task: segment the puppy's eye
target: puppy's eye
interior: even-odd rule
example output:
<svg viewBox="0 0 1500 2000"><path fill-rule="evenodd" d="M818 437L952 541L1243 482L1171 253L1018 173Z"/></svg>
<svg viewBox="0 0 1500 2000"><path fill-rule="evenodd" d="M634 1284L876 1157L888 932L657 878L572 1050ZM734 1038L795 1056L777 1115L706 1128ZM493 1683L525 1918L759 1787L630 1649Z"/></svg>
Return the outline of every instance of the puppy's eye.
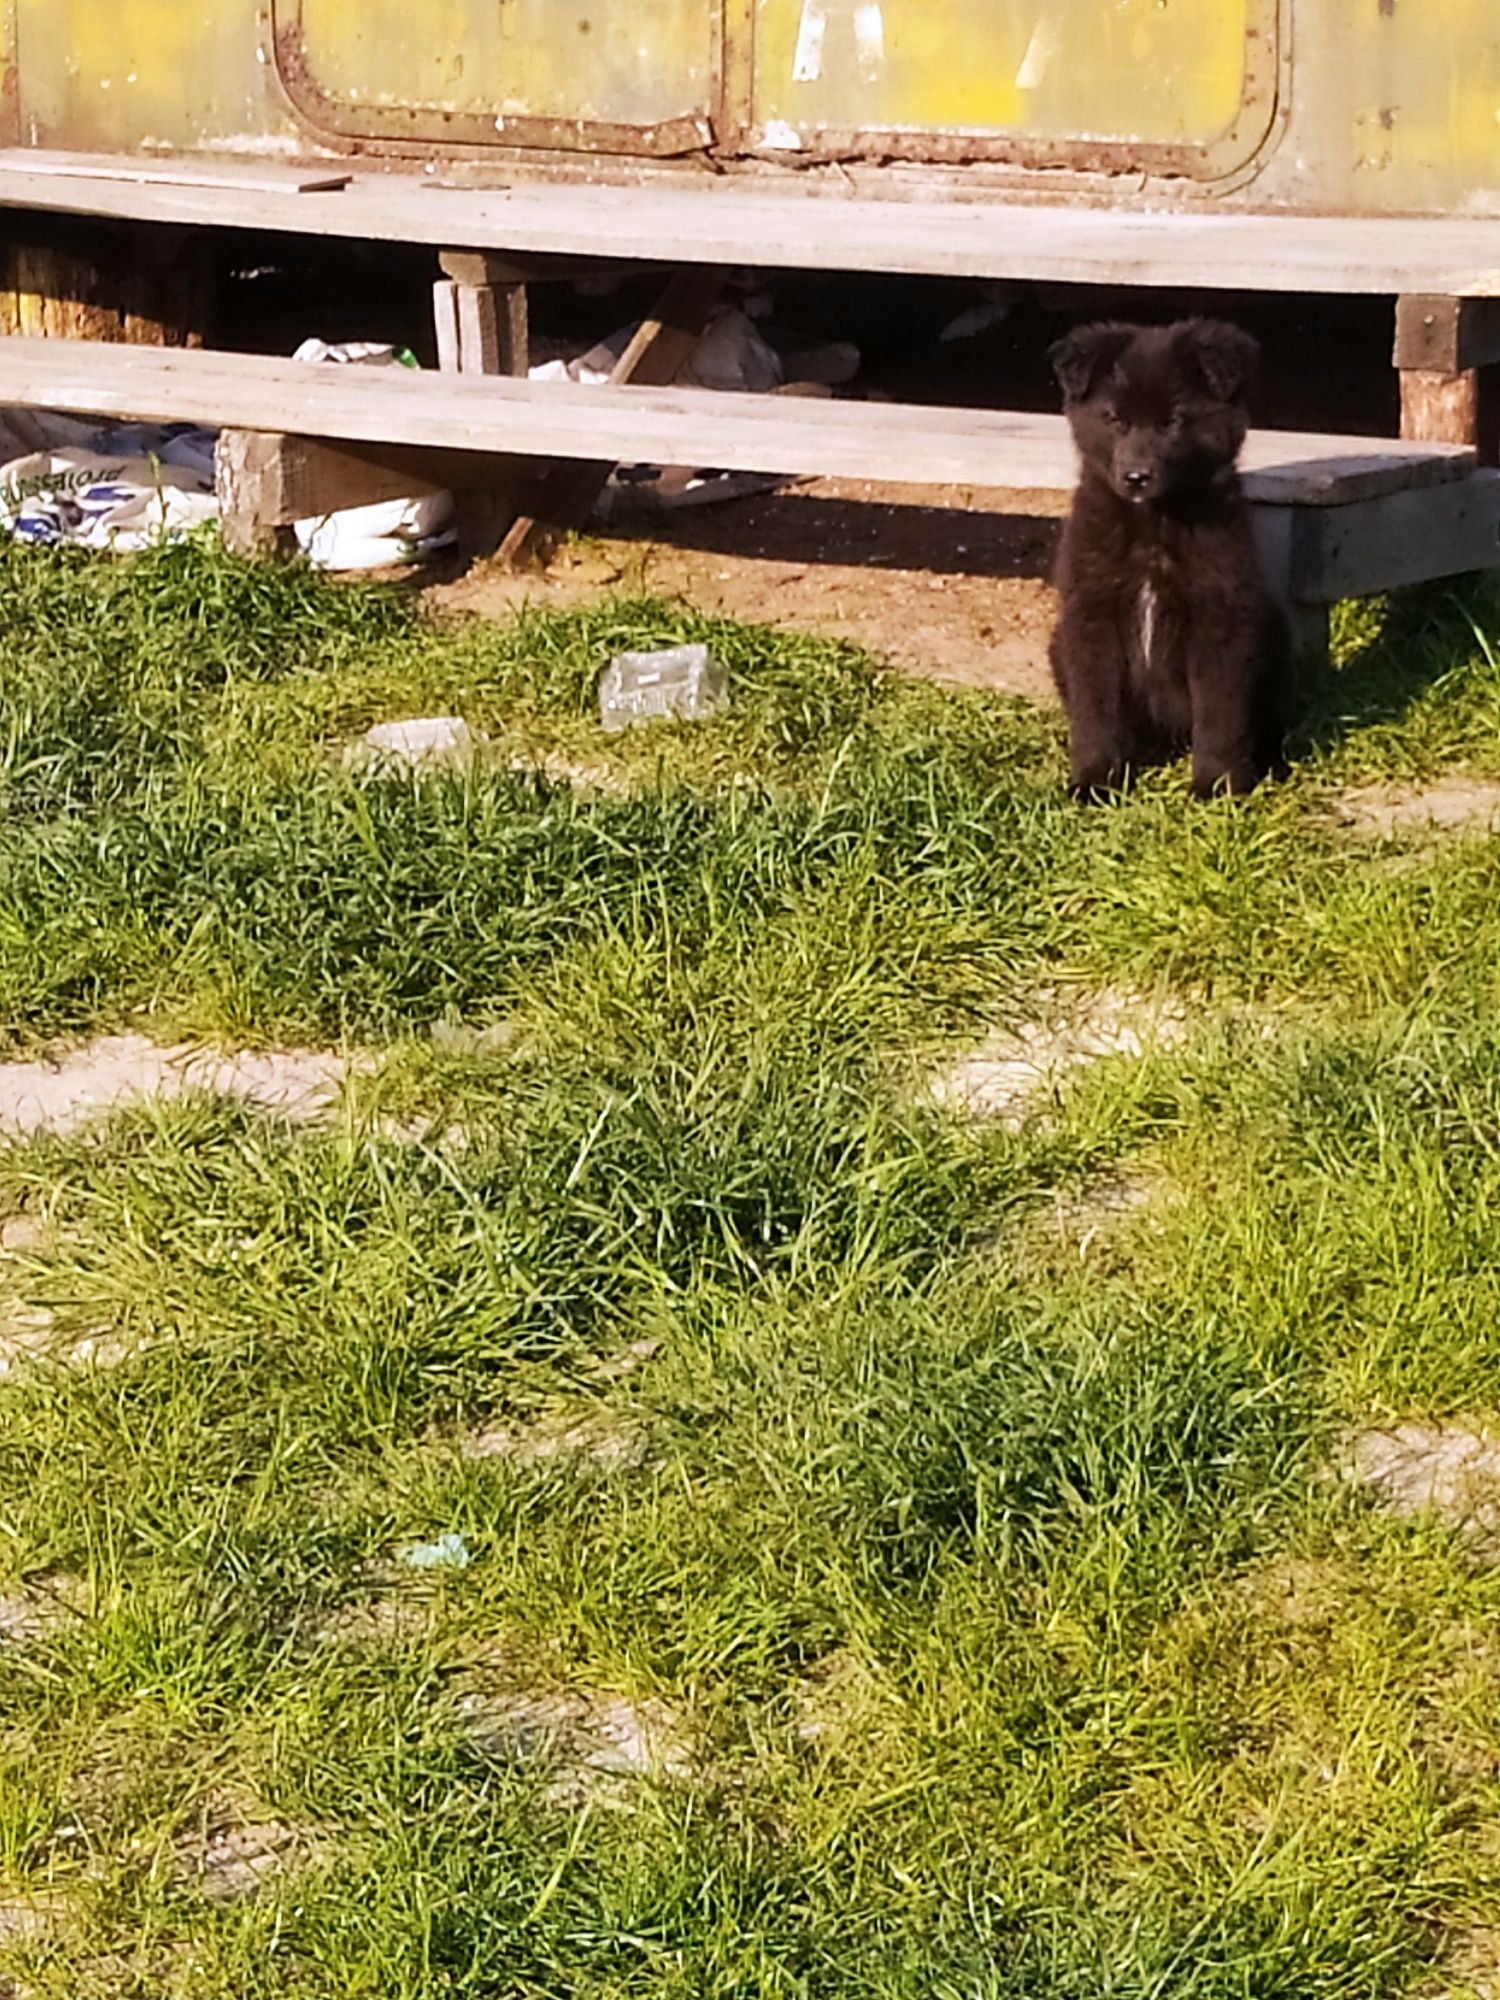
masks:
<svg viewBox="0 0 1500 2000"><path fill-rule="evenodd" d="M1106 422L1111 429L1117 432L1123 432L1129 427L1124 419L1117 410L1107 410L1105 414Z"/></svg>

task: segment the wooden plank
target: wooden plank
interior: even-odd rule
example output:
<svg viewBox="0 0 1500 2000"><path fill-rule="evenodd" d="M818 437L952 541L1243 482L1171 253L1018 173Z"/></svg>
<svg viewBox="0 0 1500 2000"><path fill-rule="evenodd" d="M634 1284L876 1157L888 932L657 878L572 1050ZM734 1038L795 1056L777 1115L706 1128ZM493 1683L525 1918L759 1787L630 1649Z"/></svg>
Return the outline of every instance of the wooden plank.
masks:
<svg viewBox="0 0 1500 2000"><path fill-rule="evenodd" d="M458 285L453 280L441 279L436 281L433 288L435 337L439 370L448 373L458 373L461 369L460 334L458 312Z"/></svg>
<svg viewBox="0 0 1500 2000"><path fill-rule="evenodd" d="M846 181L808 181L771 190L756 173L726 174L707 187L535 181L488 188L448 185L414 171L355 172L341 192L313 197L298 193L299 174L219 163L132 161L130 181L86 173L89 156L0 148L0 206L154 221L529 254L828 270L925 273L963 277L1219 290L1500 297L1500 225L1484 217L1414 218L1265 214L1230 207L1154 212L1008 201L969 175L965 194L902 199L850 193Z"/></svg>
<svg viewBox="0 0 1500 2000"><path fill-rule="evenodd" d="M642 321L611 371L610 386L665 386L673 382L695 347L723 291L724 274L711 268L690 267L672 275L653 314ZM519 567L543 557L559 533L584 524L624 453L611 459L564 462L542 468L498 550L501 561Z"/></svg>
<svg viewBox="0 0 1500 2000"><path fill-rule="evenodd" d="M638 460L778 474L807 473L917 485L950 484L985 489L1069 489L1075 476L1071 442L1060 416L721 393L695 389L581 385L396 370L334 369L257 356L14 338L0 341L0 403L92 415L275 431L325 439L615 462ZM1246 446L1247 490L1254 498L1282 504L1323 504L1461 479L1474 462L1467 450L1380 440L1257 431Z"/></svg>
<svg viewBox="0 0 1500 2000"><path fill-rule="evenodd" d="M1435 490L1395 493L1356 505L1296 513L1289 569L1290 596L1297 601L1326 604L1431 580L1495 567L1500 561L1500 471L1479 470L1461 482Z"/></svg>
<svg viewBox="0 0 1500 2000"><path fill-rule="evenodd" d="M141 187L200 186L204 168L191 160L174 163L148 157L119 160L104 154L55 154L39 152L30 155L31 169L53 180L87 180L120 183ZM343 192L354 178L352 171L331 167L324 169L293 169L280 172L243 172L235 174L235 188L241 192L257 192L276 195Z"/></svg>
<svg viewBox="0 0 1500 2000"><path fill-rule="evenodd" d="M1427 371L1451 375L1500 362L1500 300L1405 294L1397 300L1393 362L1398 369Z"/></svg>
<svg viewBox="0 0 1500 2000"><path fill-rule="evenodd" d="M436 330L440 369L467 375L526 377L530 361L529 312L526 284L513 278L495 280L496 259L444 252L439 265L449 275L435 287ZM492 556L517 513L519 481L513 471L507 478L471 485L457 496L455 524L459 549L467 561Z"/></svg>

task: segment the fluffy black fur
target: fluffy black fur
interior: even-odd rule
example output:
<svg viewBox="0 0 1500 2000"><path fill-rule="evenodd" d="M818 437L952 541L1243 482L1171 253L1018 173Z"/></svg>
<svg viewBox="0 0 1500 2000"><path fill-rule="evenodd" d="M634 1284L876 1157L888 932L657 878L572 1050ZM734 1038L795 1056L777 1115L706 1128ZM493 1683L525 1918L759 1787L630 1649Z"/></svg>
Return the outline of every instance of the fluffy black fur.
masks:
<svg viewBox="0 0 1500 2000"><path fill-rule="evenodd" d="M1104 323L1070 332L1049 353L1082 462L1080 481L1062 540L1056 574L1061 609L1051 648L1053 674L1069 719L1073 789L1080 798L1099 798L1127 783L1132 773L1191 748L1194 793L1246 792L1280 766L1288 716L1290 643L1285 621L1264 580L1235 463L1247 429L1246 401L1260 356L1256 341L1232 324L1195 318L1154 329Z"/></svg>

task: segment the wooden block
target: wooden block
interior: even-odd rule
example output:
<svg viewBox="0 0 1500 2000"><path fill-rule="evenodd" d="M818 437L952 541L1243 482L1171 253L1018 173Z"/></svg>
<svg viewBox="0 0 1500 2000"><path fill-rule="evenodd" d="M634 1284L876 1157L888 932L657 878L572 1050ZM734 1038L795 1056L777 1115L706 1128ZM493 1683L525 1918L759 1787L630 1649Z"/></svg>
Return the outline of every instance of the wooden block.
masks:
<svg viewBox="0 0 1500 2000"><path fill-rule="evenodd" d="M525 376L529 367L529 318L526 288L521 284L473 288L445 278L434 286L434 319L440 368L444 371L483 375Z"/></svg>
<svg viewBox="0 0 1500 2000"><path fill-rule="evenodd" d="M1500 565L1500 472L1479 469L1462 482L1425 492L1396 493L1349 507L1297 511L1288 568L1290 596L1299 601L1329 603Z"/></svg>
<svg viewBox="0 0 1500 2000"><path fill-rule="evenodd" d="M1479 384L1476 370L1453 373L1405 368L1400 375L1402 438L1414 441L1450 443L1477 448L1479 432Z"/></svg>
<svg viewBox="0 0 1500 2000"><path fill-rule="evenodd" d="M1397 300L1393 361L1398 369L1453 375L1500 362L1500 299L1406 294Z"/></svg>
<svg viewBox="0 0 1500 2000"><path fill-rule="evenodd" d="M221 540L235 554L260 557L286 552L291 540L286 517L283 498L282 439L264 433L227 430L220 433L216 449L215 476Z"/></svg>
<svg viewBox="0 0 1500 2000"><path fill-rule="evenodd" d="M450 491L461 494L513 481L524 462L484 453L373 444L334 445L307 438L271 433L226 430L220 437L215 470L225 542L241 553L266 553L285 544L280 532L305 519L318 519L342 510Z"/></svg>

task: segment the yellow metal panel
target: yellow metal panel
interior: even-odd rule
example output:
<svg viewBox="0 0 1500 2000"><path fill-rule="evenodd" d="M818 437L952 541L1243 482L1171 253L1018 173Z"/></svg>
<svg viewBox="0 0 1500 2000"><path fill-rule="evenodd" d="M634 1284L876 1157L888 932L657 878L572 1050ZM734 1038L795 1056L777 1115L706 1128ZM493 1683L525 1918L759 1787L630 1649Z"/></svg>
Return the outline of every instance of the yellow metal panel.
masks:
<svg viewBox="0 0 1500 2000"><path fill-rule="evenodd" d="M1162 146L1204 146L1232 128L1247 92L1247 53L1260 12L1247 0L993 0L979 8L970 0L758 0L756 24L756 116L761 127L782 125L802 133L892 131L1023 135L1062 141L1127 140ZM1269 49L1260 64L1269 81Z"/></svg>
<svg viewBox="0 0 1500 2000"><path fill-rule="evenodd" d="M255 10L243 0L14 0L21 69L21 113L24 136L33 143L68 148L188 148L205 141L234 140L237 151L269 150L262 66L258 63Z"/></svg>
<svg viewBox="0 0 1500 2000"><path fill-rule="evenodd" d="M435 140L452 135L455 122L482 123L491 139L503 136L510 121L567 121L574 143L589 143L579 124L643 128L707 112L712 102L715 64L715 0L514 0L430 0L420 9L407 0L278 0L276 20L287 24L280 41L282 66L294 95L313 93L339 128L377 130L394 115L404 115L408 131Z"/></svg>

